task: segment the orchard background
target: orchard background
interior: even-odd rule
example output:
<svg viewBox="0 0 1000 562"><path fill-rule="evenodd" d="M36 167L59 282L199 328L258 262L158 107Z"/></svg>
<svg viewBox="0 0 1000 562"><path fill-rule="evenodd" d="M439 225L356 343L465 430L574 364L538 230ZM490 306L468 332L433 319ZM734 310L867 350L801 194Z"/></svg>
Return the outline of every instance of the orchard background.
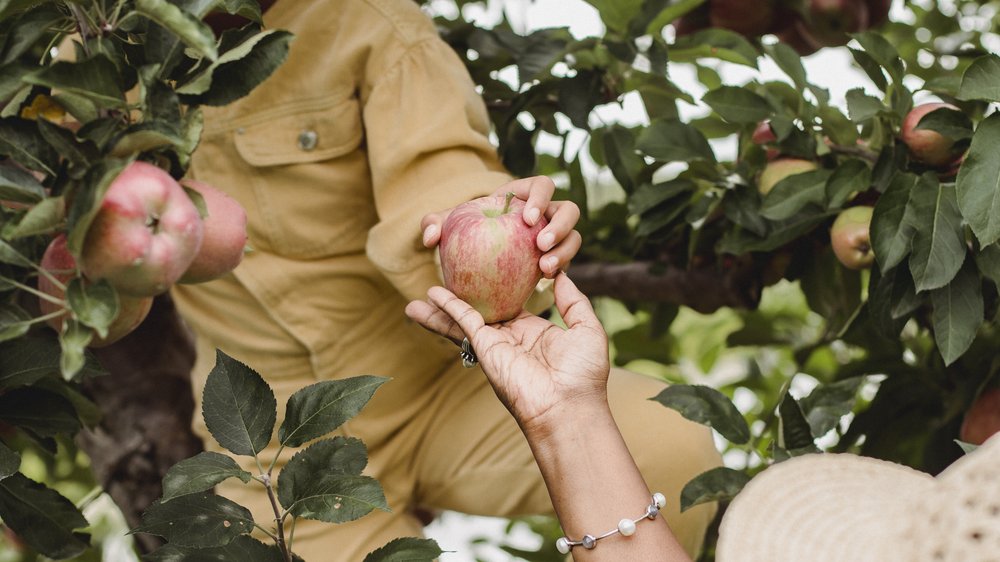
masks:
<svg viewBox="0 0 1000 562"><path fill-rule="evenodd" d="M1000 1L894 1L889 22L887 1L835 0L826 14L812 10L810 1L664 0L587 0L603 22L602 32L577 36L564 27L527 30L517 19L520 2L433 0L424 4L481 88L504 162L517 175L549 174L585 212L579 226L585 244L569 273L594 300L613 341L614 362L676 383L658 400L715 429L728 466L693 481L680 500L684 505L732 496L768 463L817 450L867 454L937 473L964 452L957 442L980 440L998 414L997 316L1000 275L1000 161L994 154L1000 131L994 103L1000 99ZM252 2L43 2L0 0L1 171L0 214L0 420L6 423L0 455L0 517L15 527L10 490L30 479L48 484L41 496L64 509L65 518L50 520L53 536L85 529L56 494L82 507L90 519L116 516L98 493L107 488L131 525L160 492L159 481L173 463L199 451L186 426L190 347L163 297L139 331L102 351L85 351L80 334L55 336L30 307L37 263L52 233L72 230L88 210L66 213L60 193L107 183L115 158L141 157L180 175L199 132L191 118L200 103L226 103L255 84L171 95L146 73L131 72L182 41L185 55L204 62L214 44L194 22L212 8L253 16ZM45 50L82 20L66 8L136 9L165 30L141 57L114 43L107 55L125 79L107 82L37 68L53 65ZM86 122L142 79L153 116L114 131L57 132L64 113ZM830 230L843 209L873 207L870 238L875 260L842 262L832 251L839 234ZM935 163L904 142L904 119L915 105L944 101L957 109L932 112L917 128L944 135L930 143L946 155ZM273 32L221 42L231 61L280 63L281 34ZM828 78L807 73L801 57L824 57L837 49L854 65L843 99L818 85ZM554 560L552 521L531 518L522 523L542 538L540 549L499 546L528 560ZM82 537L75 559L94 559L121 546L120 524L93 528L92 549ZM3 560L29 559L50 537L28 537L29 546L8 535ZM183 7L182 23L163 20L164 3ZM156 548L150 535L135 535L142 550ZM794 161L806 173L787 175ZM711 532L704 559L712 560ZM40 173L33 184L22 171Z"/></svg>

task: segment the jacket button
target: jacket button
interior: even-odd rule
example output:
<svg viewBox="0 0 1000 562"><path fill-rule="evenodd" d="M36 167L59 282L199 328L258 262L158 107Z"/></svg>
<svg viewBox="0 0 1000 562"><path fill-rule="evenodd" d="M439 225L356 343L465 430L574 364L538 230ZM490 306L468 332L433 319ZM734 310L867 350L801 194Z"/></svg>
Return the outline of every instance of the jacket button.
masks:
<svg viewBox="0 0 1000 562"><path fill-rule="evenodd" d="M313 130L305 130L299 134L297 140L299 148L304 151L310 151L316 148L318 141L318 134Z"/></svg>

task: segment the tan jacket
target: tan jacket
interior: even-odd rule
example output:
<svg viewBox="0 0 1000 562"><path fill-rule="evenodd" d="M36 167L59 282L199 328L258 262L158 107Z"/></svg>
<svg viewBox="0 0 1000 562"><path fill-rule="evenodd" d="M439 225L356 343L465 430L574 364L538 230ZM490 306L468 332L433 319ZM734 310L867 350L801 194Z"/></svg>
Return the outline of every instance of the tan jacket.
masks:
<svg viewBox="0 0 1000 562"><path fill-rule="evenodd" d="M489 193L510 179L501 167L488 137L489 123L485 107L461 61L439 37L431 21L411 0L280 0L265 14L266 27L285 29L295 34L287 62L247 97L223 108L205 108L205 131L191 165L191 176L221 188L248 209L251 252L229 278L203 285L178 287L174 292L183 313L195 330L226 350L250 360L267 361L311 355L314 368L336 360L343 376L358 374L344 357L345 346L363 346L368 353L393 353L379 348L370 324L406 322L401 306L407 300L424 297L428 287L439 283L433 252L421 247L419 223L422 216ZM393 305L376 310L387 298Z"/></svg>

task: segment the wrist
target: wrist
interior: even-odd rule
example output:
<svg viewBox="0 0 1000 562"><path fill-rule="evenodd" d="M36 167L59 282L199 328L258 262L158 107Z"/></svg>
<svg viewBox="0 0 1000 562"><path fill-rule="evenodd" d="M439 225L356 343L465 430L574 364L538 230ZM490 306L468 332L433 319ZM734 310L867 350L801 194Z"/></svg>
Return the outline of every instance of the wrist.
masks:
<svg viewBox="0 0 1000 562"><path fill-rule="evenodd" d="M537 456L556 453L560 447L572 445L586 439L587 435L604 428L613 428L617 430L608 400L606 389L586 393L578 393L573 399L561 401L537 417L520 424L523 433Z"/></svg>

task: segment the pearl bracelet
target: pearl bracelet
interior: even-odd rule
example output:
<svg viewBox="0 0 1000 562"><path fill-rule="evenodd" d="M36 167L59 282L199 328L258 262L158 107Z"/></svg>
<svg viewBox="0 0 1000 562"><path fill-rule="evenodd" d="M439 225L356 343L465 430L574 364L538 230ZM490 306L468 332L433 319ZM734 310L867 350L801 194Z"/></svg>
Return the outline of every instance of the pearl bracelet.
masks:
<svg viewBox="0 0 1000 562"><path fill-rule="evenodd" d="M562 554L568 554L574 546L582 546L587 550L595 549L597 541L613 535L617 533L627 537L633 535L636 530L636 524L644 519L654 520L660 511L666 504L666 497L661 493L657 492L652 495L652 501L643 515L635 519L625 518L619 521L617 528L598 536L587 534L578 541L569 540L566 536L559 538L556 542L556 548Z"/></svg>

